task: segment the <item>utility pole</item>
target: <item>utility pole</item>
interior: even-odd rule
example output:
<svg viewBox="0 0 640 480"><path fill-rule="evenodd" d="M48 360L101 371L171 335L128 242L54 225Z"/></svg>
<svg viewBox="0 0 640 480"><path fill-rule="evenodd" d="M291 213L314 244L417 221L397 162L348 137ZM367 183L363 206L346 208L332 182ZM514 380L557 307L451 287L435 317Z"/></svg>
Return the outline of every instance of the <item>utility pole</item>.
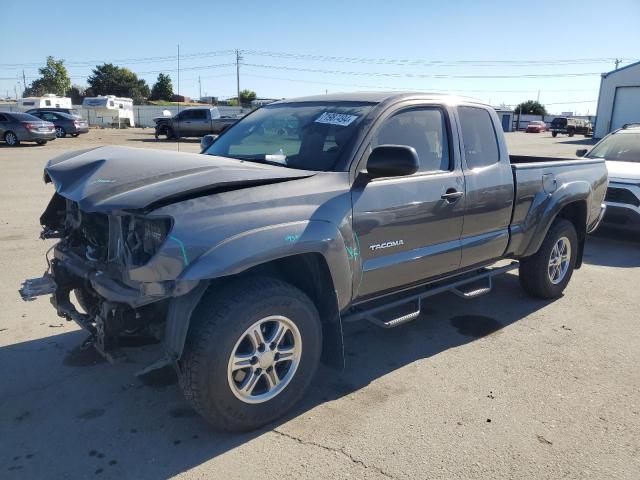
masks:
<svg viewBox="0 0 640 480"><path fill-rule="evenodd" d="M240 62L242 59L242 57L239 50L236 49L236 57L237 89L237 100L238 106L243 107L241 106L240 97Z"/></svg>
<svg viewBox="0 0 640 480"><path fill-rule="evenodd" d="M201 82L201 78L199 74L198 78L199 88L199 100L203 99L202 98Z"/></svg>
<svg viewBox="0 0 640 480"><path fill-rule="evenodd" d="M537 98L537 102L539 103L540 95L540 90L538 90Z"/></svg>
<svg viewBox="0 0 640 480"><path fill-rule="evenodd" d="M177 107L178 115L180 112L180 47L178 43L177 48L177 79L178 99L178 103ZM178 132L177 143L177 150L180 151L180 137Z"/></svg>
<svg viewBox="0 0 640 480"><path fill-rule="evenodd" d="M615 63L615 70L617 70L621 61L620 59L616 58Z"/></svg>
<svg viewBox="0 0 640 480"><path fill-rule="evenodd" d="M22 70L23 82L23 92L26 91L27 87L26 86L26 79L24 71L24 69Z"/></svg>

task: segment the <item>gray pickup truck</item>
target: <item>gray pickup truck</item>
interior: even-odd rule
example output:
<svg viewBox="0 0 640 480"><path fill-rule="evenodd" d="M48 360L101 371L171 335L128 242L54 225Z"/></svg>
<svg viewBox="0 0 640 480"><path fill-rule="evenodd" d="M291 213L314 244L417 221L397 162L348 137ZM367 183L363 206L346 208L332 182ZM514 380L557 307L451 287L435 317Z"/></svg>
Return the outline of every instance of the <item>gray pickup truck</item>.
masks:
<svg viewBox="0 0 640 480"><path fill-rule="evenodd" d="M160 117L154 118L155 125L155 138L157 139L163 136L167 139L178 139L182 137L202 137L208 134L220 134L227 128L235 123L238 119L234 117L226 116L221 116L217 107L196 107L194 108L187 108L181 111L173 117Z"/></svg>
<svg viewBox="0 0 640 480"><path fill-rule="evenodd" d="M302 98L274 103L252 113L221 134L200 154L165 152L111 146L64 154L48 162L43 176L56 190L41 218L42 238L58 238L45 276L24 282L20 293L25 300L49 294L58 315L74 321L91 333L95 347L109 358L116 357L121 336L153 333L162 343L166 357L155 364L174 364L183 390L195 409L215 427L236 431L252 429L278 418L296 403L310 383L320 360L343 367L342 322L367 320L388 329L418 318L423 300L448 290L468 299L490 292L492 276L517 268L523 289L537 298L558 298L582 261L585 238L601 220L608 173L603 160L509 156L498 118L491 106L462 98L422 94L363 93Z"/></svg>

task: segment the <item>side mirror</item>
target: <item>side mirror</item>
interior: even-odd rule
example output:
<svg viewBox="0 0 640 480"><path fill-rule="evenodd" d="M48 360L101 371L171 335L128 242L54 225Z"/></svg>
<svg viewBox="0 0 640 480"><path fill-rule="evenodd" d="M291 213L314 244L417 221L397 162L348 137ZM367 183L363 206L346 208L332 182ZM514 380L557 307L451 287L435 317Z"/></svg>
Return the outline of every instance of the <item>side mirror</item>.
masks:
<svg viewBox="0 0 640 480"><path fill-rule="evenodd" d="M200 143L201 149L201 153L208 149L215 141L218 137L218 135L212 134L207 134L202 138Z"/></svg>
<svg viewBox="0 0 640 480"><path fill-rule="evenodd" d="M576 156L579 157L583 157L587 154L588 150L589 149L578 149L576 152Z"/></svg>
<svg viewBox="0 0 640 480"><path fill-rule="evenodd" d="M413 174L419 170L419 160L416 151L413 147L400 145L381 145L374 148L369 156L366 167L368 173L372 178L385 177L407 176Z"/></svg>

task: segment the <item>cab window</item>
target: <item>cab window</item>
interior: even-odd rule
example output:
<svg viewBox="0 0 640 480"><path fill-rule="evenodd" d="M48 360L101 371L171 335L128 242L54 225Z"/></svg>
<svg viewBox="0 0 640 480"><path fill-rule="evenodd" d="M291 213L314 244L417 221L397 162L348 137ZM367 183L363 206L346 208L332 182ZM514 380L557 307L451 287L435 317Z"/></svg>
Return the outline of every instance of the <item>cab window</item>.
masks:
<svg viewBox="0 0 640 480"><path fill-rule="evenodd" d="M458 113L460 120L465 157L468 168L472 169L484 167L498 163L499 159L499 151L497 138L491 117L488 111L475 107L462 106L458 108Z"/></svg>
<svg viewBox="0 0 640 480"><path fill-rule="evenodd" d="M375 134L371 146L388 145L404 145L413 147L417 152L420 165L419 172L446 171L450 169L450 160L447 133L444 114L440 108L415 108L401 111L386 119Z"/></svg>

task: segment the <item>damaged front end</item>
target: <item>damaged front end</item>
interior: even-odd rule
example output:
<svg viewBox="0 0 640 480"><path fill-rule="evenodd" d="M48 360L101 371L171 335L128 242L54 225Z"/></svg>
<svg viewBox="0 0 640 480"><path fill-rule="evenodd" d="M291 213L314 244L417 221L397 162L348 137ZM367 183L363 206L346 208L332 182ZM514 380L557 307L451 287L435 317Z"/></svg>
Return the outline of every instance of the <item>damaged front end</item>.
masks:
<svg viewBox="0 0 640 480"><path fill-rule="evenodd" d="M161 339L171 297L186 293L192 285L170 281L148 281L132 280L129 273L147 264L164 243L172 228L172 220L123 212L114 214L83 212L76 203L55 193L40 220L43 227L41 239L57 238L61 240L52 248L52 258L47 257L48 269L42 277L25 281L20 291L23 300L31 300L40 295L51 295L51 301L59 316L74 321L93 336L96 348L110 360L115 358L121 338L136 335Z"/></svg>

